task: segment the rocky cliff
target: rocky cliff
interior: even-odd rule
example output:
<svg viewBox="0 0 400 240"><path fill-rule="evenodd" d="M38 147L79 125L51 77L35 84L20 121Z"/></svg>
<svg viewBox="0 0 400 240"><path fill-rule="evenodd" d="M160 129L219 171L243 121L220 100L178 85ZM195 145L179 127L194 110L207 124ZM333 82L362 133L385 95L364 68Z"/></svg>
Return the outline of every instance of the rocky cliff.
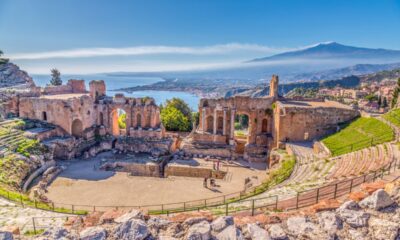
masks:
<svg viewBox="0 0 400 240"><path fill-rule="evenodd" d="M3 64L0 64L0 88L4 88L17 86L22 85L30 87L35 85L32 79L28 74L28 73L22 70L16 65L12 63L7 63Z"/></svg>

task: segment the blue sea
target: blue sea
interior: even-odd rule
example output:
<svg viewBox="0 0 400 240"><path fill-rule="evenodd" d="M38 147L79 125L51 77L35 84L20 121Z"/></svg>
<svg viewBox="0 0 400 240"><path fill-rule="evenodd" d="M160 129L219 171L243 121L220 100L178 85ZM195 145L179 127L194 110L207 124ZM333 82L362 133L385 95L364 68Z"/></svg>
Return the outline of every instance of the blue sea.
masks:
<svg viewBox="0 0 400 240"><path fill-rule="evenodd" d="M107 91L107 95L113 96L117 93L122 93L126 96L133 97L144 97L146 96L153 97L158 105L165 103L166 100L175 97L181 98L191 107L193 111L198 111L199 97L190 93L185 92L171 91L154 91L150 90L146 91L139 91L131 93L124 92L120 91L112 91L116 89L139 86L147 85L162 81L165 81L161 78L157 77L147 77L125 76L118 76L103 74L98 74L94 75L62 75L63 83L65 83L70 79L84 79L86 83L88 90L89 88L88 84L92 80L104 80L106 84ZM51 79L50 75L37 75L31 74L33 79L38 86L44 86L49 83L50 79Z"/></svg>

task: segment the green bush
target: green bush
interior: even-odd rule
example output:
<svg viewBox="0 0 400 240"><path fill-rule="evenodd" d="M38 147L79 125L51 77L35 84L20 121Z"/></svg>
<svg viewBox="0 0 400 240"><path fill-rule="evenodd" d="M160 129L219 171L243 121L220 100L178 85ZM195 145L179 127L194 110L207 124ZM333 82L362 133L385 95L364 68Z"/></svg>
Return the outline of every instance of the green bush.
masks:
<svg viewBox="0 0 400 240"><path fill-rule="evenodd" d="M190 131L191 127L190 125L191 123L189 119L185 116L184 116L182 112L172 106L167 106L169 107L164 107L161 112L161 119L166 129L172 131Z"/></svg>
<svg viewBox="0 0 400 240"><path fill-rule="evenodd" d="M123 114L119 115L118 120L118 125L120 129L126 129L126 113L121 113Z"/></svg>
<svg viewBox="0 0 400 240"><path fill-rule="evenodd" d="M187 103L185 103L182 99L176 98L170 99L172 100L167 100L165 106L161 106L161 119L164 126L167 130L172 131L183 131L187 132L192 130L193 121L198 121L199 115L193 114L190 108Z"/></svg>

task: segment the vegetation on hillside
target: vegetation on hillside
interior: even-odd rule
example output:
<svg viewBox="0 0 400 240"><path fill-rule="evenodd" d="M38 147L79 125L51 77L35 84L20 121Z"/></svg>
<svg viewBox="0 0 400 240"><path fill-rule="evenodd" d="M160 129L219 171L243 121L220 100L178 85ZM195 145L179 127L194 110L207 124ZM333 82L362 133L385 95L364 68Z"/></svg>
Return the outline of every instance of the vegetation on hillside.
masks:
<svg viewBox="0 0 400 240"><path fill-rule="evenodd" d="M391 128L386 124L374 118L368 118L362 117L350 123L346 124L342 126L340 131L325 138L322 141L330 150L334 156L343 154L365 148L374 145L390 141L394 138L394 134Z"/></svg>
<svg viewBox="0 0 400 240"><path fill-rule="evenodd" d="M318 88L311 88L297 87L292 90L285 95L287 97L298 97L313 98L317 97L318 92Z"/></svg>
<svg viewBox="0 0 400 240"><path fill-rule="evenodd" d="M400 127L400 108L395 108L397 109L392 109L392 110L383 115L383 118L389 121L393 124L399 127Z"/></svg>
<svg viewBox="0 0 400 240"><path fill-rule="evenodd" d="M54 86L57 86L62 85L61 74L59 70L55 68L51 69L51 75L52 79L50 80L50 84Z"/></svg>
<svg viewBox="0 0 400 240"><path fill-rule="evenodd" d="M0 64L3 64L8 63L9 59L3 58L2 57L3 53L4 54L2 50L0 50Z"/></svg>
<svg viewBox="0 0 400 240"><path fill-rule="evenodd" d="M192 111L186 102L179 98L174 98L170 100L167 100L165 106L161 105L161 119L164 126L167 130L172 131L183 131L187 132L192 130L193 119L193 115Z"/></svg>

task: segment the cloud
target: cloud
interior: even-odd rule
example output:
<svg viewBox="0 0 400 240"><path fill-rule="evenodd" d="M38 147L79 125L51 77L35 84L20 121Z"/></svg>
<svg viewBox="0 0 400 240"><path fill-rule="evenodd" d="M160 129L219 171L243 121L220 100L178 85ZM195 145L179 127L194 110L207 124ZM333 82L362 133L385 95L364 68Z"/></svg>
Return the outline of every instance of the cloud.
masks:
<svg viewBox="0 0 400 240"><path fill-rule="evenodd" d="M250 52L256 52L266 54L274 54L286 51L293 50L288 48L276 48L255 44L251 44L229 43L229 44L205 46L199 47L169 46L141 46L121 48L86 48L66 50L50 51L41 52L23 53L8 54L7 57L13 60L38 60L43 59L66 58L82 58L93 57L116 56L154 55L167 54L205 55L226 54L245 51Z"/></svg>

